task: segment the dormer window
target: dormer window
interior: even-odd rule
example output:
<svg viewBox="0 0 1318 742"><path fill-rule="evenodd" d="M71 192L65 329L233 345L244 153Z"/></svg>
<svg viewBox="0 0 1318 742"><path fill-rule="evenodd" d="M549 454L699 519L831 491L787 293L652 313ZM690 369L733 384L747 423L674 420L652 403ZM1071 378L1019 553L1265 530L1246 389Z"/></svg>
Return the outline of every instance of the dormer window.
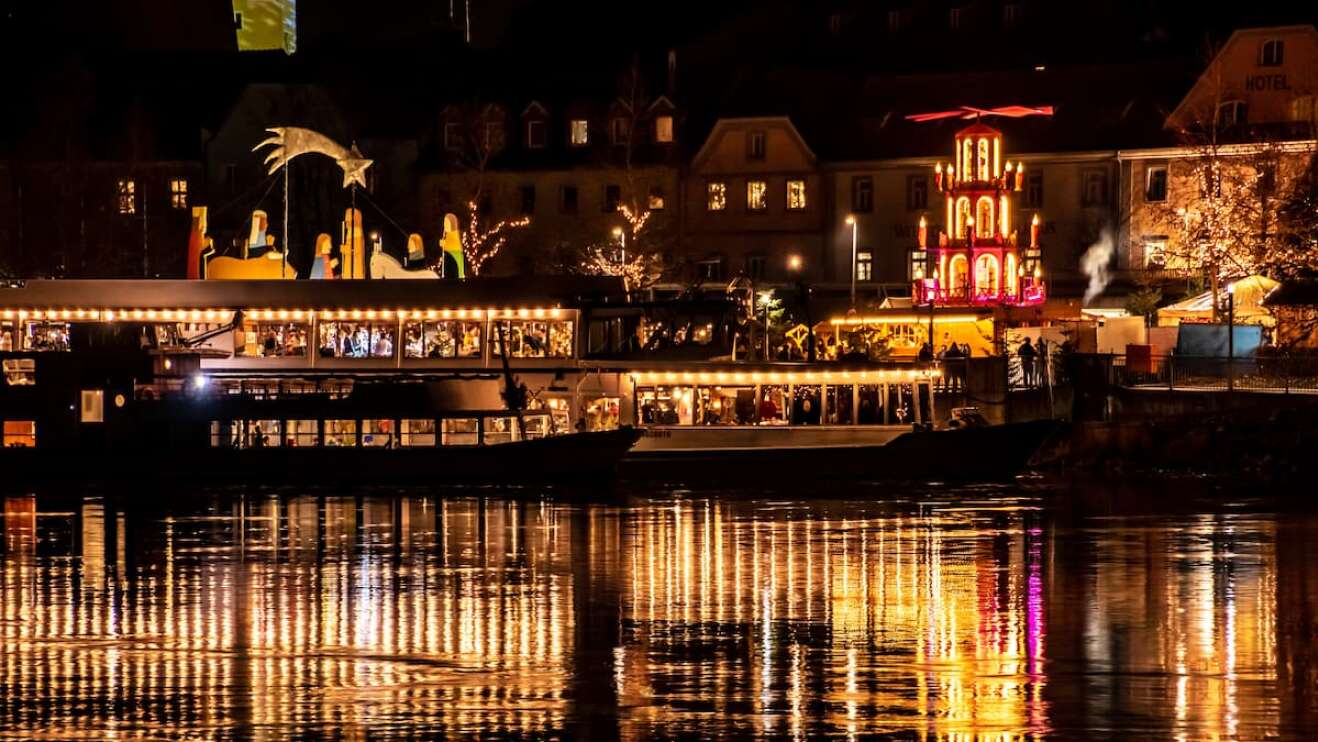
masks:
<svg viewBox="0 0 1318 742"><path fill-rule="evenodd" d="M447 122L444 126L444 145L446 150L453 151L461 151L463 139L462 134L462 124L457 122Z"/></svg>
<svg viewBox="0 0 1318 742"><path fill-rule="evenodd" d="M589 143L588 136L588 123L586 119L571 119L569 129L569 141L572 146L584 146Z"/></svg>
<svg viewBox="0 0 1318 742"><path fill-rule="evenodd" d="M493 121L485 123L485 146L488 152L497 152L502 150L505 146L504 123L499 121Z"/></svg>
<svg viewBox="0 0 1318 742"><path fill-rule="evenodd" d="M1284 41L1275 39L1266 41L1261 45L1260 49L1259 66L1279 66L1283 63L1284 53Z"/></svg>
<svg viewBox="0 0 1318 742"><path fill-rule="evenodd" d="M753 131L748 134L747 145L747 157L751 160L764 160L766 156L766 133L762 131Z"/></svg>
<svg viewBox="0 0 1318 742"><path fill-rule="evenodd" d="M546 122L539 120L532 120L527 122L526 127L526 146L531 149L540 149L544 147L546 143Z"/></svg>
<svg viewBox="0 0 1318 742"><path fill-rule="evenodd" d="M666 115L655 118L655 143L669 143L673 142L674 131L673 130L673 117Z"/></svg>
<svg viewBox="0 0 1318 742"><path fill-rule="evenodd" d="M630 136L630 128L628 119L621 117L616 117L611 120L611 140L613 144L618 145L628 144Z"/></svg>

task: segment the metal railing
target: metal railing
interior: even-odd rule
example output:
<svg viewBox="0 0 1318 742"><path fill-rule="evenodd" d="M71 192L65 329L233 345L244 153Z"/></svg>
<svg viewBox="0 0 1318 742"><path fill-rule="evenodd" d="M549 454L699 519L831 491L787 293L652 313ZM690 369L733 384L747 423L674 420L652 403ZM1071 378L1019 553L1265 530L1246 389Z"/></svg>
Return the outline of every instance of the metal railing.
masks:
<svg viewBox="0 0 1318 742"><path fill-rule="evenodd" d="M1318 393L1318 354L1289 354L1261 352L1254 356L1242 358L1167 355L1133 362L1127 357L1113 356L1114 381L1119 385L1132 388L1195 391L1223 391L1232 390L1277 393Z"/></svg>

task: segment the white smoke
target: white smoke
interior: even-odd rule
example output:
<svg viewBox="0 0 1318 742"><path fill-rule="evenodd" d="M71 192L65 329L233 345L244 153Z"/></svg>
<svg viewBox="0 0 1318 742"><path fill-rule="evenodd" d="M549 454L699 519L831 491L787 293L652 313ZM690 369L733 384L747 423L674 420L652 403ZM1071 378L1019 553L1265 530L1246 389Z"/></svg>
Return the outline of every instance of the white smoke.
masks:
<svg viewBox="0 0 1318 742"><path fill-rule="evenodd" d="M1080 262L1080 267L1088 277L1089 281L1084 297L1084 305L1088 303L1104 291L1111 279L1110 264L1116 249L1114 236L1110 226L1104 226L1100 233L1099 240L1091 245L1082 256Z"/></svg>

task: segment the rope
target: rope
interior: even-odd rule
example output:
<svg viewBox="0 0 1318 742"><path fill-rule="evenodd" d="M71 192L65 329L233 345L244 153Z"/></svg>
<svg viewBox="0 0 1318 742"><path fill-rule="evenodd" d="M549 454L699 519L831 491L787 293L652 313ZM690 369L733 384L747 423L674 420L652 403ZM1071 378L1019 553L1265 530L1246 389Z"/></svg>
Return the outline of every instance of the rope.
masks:
<svg viewBox="0 0 1318 742"><path fill-rule="evenodd" d="M368 204L372 206L378 214L384 218L406 238L411 235L389 216L389 214L370 197L369 192L363 190L362 194Z"/></svg>

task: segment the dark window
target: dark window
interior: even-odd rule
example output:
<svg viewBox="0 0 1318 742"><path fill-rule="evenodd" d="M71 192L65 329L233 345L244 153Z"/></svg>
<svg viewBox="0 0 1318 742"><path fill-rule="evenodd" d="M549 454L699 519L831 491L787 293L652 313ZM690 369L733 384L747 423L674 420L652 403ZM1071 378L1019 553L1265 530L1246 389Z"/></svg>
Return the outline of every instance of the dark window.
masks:
<svg viewBox="0 0 1318 742"><path fill-rule="evenodd" d="M491 194L485 193L480 195L478 202L478 214L483 217L488 217L492 215L493 211L493 204Z"/></svg>
<svg viewBox="0 0 1318 742"><path fill-rule="evenodd" d="M754 255L746 257L746 273L749 278L757 280L764 279L766 263L766 257L762 255Z"/></svg>
<svg viewBox="0 0 1318 742"><path fill-rule="evenodd" d="M611 135L612 143L616 145L626 144L629 140L630 132L629 123L628 119L621 117L614 117L612 121Z"/></svg>
<svg viewBox="0 0 1318 742"><path fill-rule="evenodd" d="M537 149L545 147L546 138L546 122L539 120L527 121L526 142L528 148Z"/></svg>
<svg viewBox="0 0 1318 742"><path fill-rule="evenodd" d="M963 9L958 7L949 8L948 25L949 29L955 31L961 29L963 18Z"/></svg>
<svg viewBox="0 0 1318 742"><path fill-rule="evenodd" d="M1044 177L1042 172L1032 172L1027 174L1024 186L1024 192L1023 205L1027 208L1042 208L1044 205Z"/></svg>
<svg viewBox="0 0 1318 742"><path fill-rule="evenodd" d="M530 216L535 213L536 199L536 189L535 185L523 185L520 189L520 213L525 216Z"/></svg>
<svg viewBox="0 0 1318 742"><path fill-rule="evenodd" d="M566 214L576 214L578 211L578 190L576 186L572 185L566 185L561 187L560 212Z"/></svg>
<svg viewBox="0 0 1318 742"><path fill-rule="evenodd" d="M1021 19L1021 4L1016 2L1010 2L1003 5L1002 25L1006 29L1011 29L1016 27L1019 23Z"/></svg>
<svg viewBox="0 0 1318 742"><path fill-rule="evenodd" d="M1084 190L1082 196L1082 206L1099 206L1108 204L1108 175L1106 170L1093 169L1084 171Z"/></svg>
<svg viewBox="0 0 1318 742"><path fill-rule="evenodd" d="M893 33L897 33L903 31L906 24L905 11L900 9L888 10L887 17L888 32Z"/></svg>
<svg viewBox="0 0 1318 742"><path fill-rule="evenodd" d="M714 257L708 258L697 263L697 273L698 277L705 280L716 281L722 280L723 266L723 257Z"/></svg>
<svg viewBox="0 0 1318 742"><path fill-rule="evenodd" d="M1247 119L1247 106L1245 102L1237 100L1223 102L1217 109L1217 125L1220 127L1229 127L1245 123Z"/></svg>
<svg viewBox="0 0 1318 742"><path fill-rule="evenodd" d="M1168 175L1167 166L1149 166L1146 172L1146 183L1145 198L1146 202L1163 202L1167 199Z"/></svg>
<svg viewBox="0 0 1318 742"><path fill-rule="evenodd" d="M858 213L870 213L873 209L873 178L869 176L853 176L851 181L852 201L852 211Z"/></svg>
<svg viewBox="0 0 1318 742"><path fill-rule="evenodd" d="M621 190L619 185L615 184L607 184L604 188L602 207L603 213L610 213L618 211L619 206L621 202Z"/></svg>
<svg viewBox="0 0 1318 742"><path fill-rule="evenodd" d="M461 150L463 143L462 123L452 122L447 122L444 126L444 144L445 148L451 151L457 151Z"/></svg>
<svg viewBox="0 0 1318 742"><path fill-rule="evenodd" d="M435 200L437 210L442 213L448 212L453 210L453 201L451 191L446 188L437 188L435 192Z"/></svg>
<svg viewBox="0 0 1318 742"><path fill-rule="evenodd" d="M753 131L748 134L747 145L747 158L753 160L764 160L766 156L766 133L762 131Z"/></svg>
<svg viewBox="0 0 1318 742"><path fill-rule="evenodd" d="M906 181L906 206L908 211L926 210L928 203L928 178L924 175L909 175Z"/></svg>
<svg viewBox="0 0 1318 742"><path fill-rule="evenodd" d="M485 125L485 146L488 152L497 152L502 150L505 145L505 135L503 122L487 122Z"/></svg>
<svg viewBox="0 0 1318 742"><path fill-rule="evenodd" d="M1259 63L1262 66L1278 66L1283 63L1284 55L1284 42L1281 40L1268 40L1261 45Z"/></svg>

